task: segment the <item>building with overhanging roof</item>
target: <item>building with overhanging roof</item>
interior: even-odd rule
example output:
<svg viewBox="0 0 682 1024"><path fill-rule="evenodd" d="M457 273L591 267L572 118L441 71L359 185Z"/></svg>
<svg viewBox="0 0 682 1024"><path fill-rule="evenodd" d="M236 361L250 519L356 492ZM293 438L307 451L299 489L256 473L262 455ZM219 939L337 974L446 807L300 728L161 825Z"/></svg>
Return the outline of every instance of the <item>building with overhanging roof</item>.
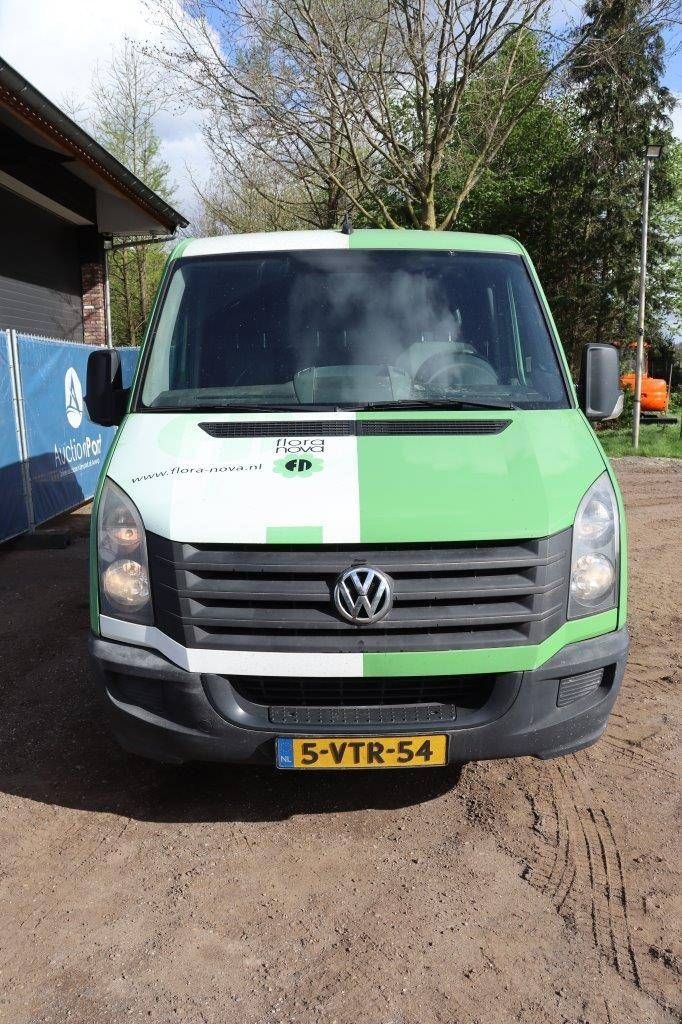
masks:
<svg viewBox="0 0 682 1024"><path fill-rule="evenodd" d="M110 337L105 243L119 236L168 237L187 224L187 220L131 172L0 57L0 329L11 328L21 332L95 344L106 344Z"/></svg>

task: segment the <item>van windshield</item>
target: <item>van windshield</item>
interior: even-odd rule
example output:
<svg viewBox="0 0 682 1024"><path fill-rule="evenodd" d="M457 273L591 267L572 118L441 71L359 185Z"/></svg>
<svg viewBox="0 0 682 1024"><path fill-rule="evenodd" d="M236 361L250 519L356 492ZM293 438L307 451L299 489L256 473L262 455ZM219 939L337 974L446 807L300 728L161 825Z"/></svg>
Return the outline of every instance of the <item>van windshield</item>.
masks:
<svg viewBox="0 0 682 1024"><path fill-rule="evenodd" d="M492 407L538 409L569 407L568 396L554 346L524 264L519 257L454 252L346 250L240 254L180 260L173 269L159 317L142 388L143 409L357 409L381 407Z"/></svg>

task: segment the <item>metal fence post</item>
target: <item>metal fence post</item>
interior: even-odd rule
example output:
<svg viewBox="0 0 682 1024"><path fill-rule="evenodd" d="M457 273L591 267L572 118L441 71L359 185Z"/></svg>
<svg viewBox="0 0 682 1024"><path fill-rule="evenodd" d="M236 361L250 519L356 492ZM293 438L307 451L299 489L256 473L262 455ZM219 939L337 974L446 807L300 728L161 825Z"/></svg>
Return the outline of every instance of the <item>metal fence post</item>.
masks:
<svg viewBox="0 0 682 1024"><path fill-rule="evenodd" d="M16 429L22 472L24 495L28 520L28 529L31 533L35 531L35 517L32 496L25 416L16 330L10 329L6 332L9 340L9 359L12 377Z"/></svg>

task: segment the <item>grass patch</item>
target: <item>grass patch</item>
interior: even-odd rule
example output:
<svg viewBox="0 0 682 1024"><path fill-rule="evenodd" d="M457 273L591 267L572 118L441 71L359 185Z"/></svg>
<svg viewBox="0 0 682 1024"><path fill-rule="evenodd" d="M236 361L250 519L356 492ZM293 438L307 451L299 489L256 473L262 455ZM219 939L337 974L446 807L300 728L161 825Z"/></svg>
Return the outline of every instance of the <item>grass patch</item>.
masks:
<svg viewBox="0 0 682 1024"><path fill-rule="evenodd" d="M615 429L605 429L598 432L598 438L608 456L613 457L632 456L682 458L682 439L680 435L680 424L659 425L642 423L640 427L640 436L639 447L637 451L633 449L631 440L632 428L630 423L627 427Z"/></svg>

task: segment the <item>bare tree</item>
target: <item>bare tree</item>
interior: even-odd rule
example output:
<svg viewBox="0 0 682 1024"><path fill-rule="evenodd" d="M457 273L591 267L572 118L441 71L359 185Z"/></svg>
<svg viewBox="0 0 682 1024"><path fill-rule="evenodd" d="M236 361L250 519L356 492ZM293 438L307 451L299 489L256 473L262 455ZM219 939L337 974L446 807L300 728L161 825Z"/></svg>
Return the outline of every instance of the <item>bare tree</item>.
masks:
<svg viewBox="0 0 682 1024"><path fill-rule="evenodd" d="M201 235L210 235L278 230L291 230L305 226L319 226L308 208L306 192L288 179L283 181L279 166L275 164L264 167L262 160L247 156L239 168L228 164L225 158L215 159L210 178L204 183L191 178L197 201L197 212L192 218L193 229Z"/></svg>
<svg viewBox="0 0 682 1024"><path fill-rule="evenodd" d="M355 168L351 148L347 145L348 126L363 114L359 95L348 88L342 89L328 75L325 68L312 65L301 46L297 49L290 23L264 1L258 11L244 9L236 20L226 5L210 6L214 22L218 10L224 30L219 38L201 12L210 8L206 0L190 0L182 11L174 0L151 0L151 5L160 10L171 32L172 45L160 55L161 64L174 73L179 72L188 88L190 100L206 111L204 132L223 186L219 190L238 210L257 209L270 227L291 222L299 226L332 226L350 204L349 195L358 200L363 187ZM215 205L215 187L213 182L207 190L198 190L210 204ZM245 81L242 88L230 74L231 68ZM360 23L345 28L346 36L362 27ZM301 122L295 132L290 129L298 116Z"/></svg>
<svg viewBox="0 0 682 1024"><path fill-rule="evenodd" d="M92 130L105 147L153 190L170 200L169 168L160 157L160 143L155 128L155 119L169 103L166 79L158 65L150 61L131 41L126 41L106 69L95 76L92 94L94 113L92 120ZM139 245L118 249L109 255L110 278L112 297L112 320L115 339L120 344L139 344L165 257L162 246Z"/></svg>
<svg viewBox="0 0 682 1024"><path fill-rule="evenodd" d="M413 227L446 229L454 223L464 201L501 150L516 124L542 92L559 68L583 49L588 53L588 27L574 27L559 37L544 33L548 56L545 74L527 71L522 58L526 33L538 30L552 0L192 0L151 0L168 26L170 41L160 60L183 77L197 102L209 113L206 138L227 175L259 192L263 204L287 204L300 222L331 226L345 207L357 211L367 223L398 227L392 211L398 204ZM469 139L466 173L447 210L437 217L436 184L447 151L458 145L463 109L475 90L478 97L475 147ZM652 18L661 5L647 4ZM263 172L254 179L254 165ZM273 195L272 180L280 186Z"/></svg>

